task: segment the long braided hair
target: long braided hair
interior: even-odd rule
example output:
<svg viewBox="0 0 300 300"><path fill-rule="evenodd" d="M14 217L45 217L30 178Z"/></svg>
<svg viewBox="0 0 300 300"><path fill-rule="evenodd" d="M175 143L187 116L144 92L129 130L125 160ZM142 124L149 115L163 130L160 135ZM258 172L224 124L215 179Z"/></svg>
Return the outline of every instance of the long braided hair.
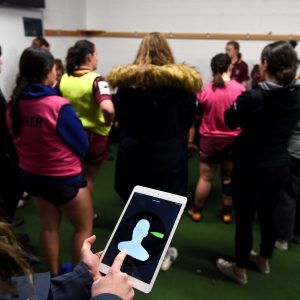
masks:
<svg viewBox="0 0 300 300"><path fill-rule="evenodd" d="M25 88L34 83L42 83L47 76L47 75L52 69L54 65L54 58L50 52L44 49L35 47L30 47L25 49L21 56L19 64L19 74L17 75L16 84L14 88L11 96L11 100L9 104L10 108L10 116L12 123L12 132L14 136L19 136L21 131L21 122L19 106L19 101L22 93Z"/></svg>

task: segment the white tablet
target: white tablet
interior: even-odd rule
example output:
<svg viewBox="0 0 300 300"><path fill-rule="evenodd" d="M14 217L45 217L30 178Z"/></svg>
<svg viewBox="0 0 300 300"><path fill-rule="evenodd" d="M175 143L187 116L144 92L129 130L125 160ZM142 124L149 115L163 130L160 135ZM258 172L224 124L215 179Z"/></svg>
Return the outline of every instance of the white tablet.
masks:
<svg viewBox="0 0 300 300"><path fill-rule="evenodd" d="M104 250L100 267L102 273L107 274L117 254L122 250L126 249L128 253L122 266L121 271L127 273L133 283L133 287L143 292L148 293L151 291L161 265L186 204L188 198L140 186L136 186L133 190L130 197Z"/></svg>

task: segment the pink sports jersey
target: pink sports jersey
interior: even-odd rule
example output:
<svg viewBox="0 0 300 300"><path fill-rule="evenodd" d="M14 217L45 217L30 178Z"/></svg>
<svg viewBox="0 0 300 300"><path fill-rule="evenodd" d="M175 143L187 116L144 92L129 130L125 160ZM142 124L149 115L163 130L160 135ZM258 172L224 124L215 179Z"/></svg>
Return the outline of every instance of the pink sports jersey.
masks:
<svg viewBox="0 0 300 300"><path fill-rule="evenodd" d="M56 128L60 110L65 104L70 104L67 99L57 96L48 96L40 99L20 100L19 103L21 122L21 133L19 137L14 137L14 141L19 157L19 165L22 170L39 175L54 177L65 177L79 174L82 170L80 159L66 145L61 137L57 133ZM10 108L7 113L7 124L11 132L11 121L9 116Z"/></svg>
<svg viewBox="0 0 300 300"><path fill-rule="evenodd" d="M229 81L225 82L225 88L218 88L214 91L212 88L212 83L207 83L203 90L203 91L198 93L197 96L199 104L202 106L204 113L203 112L202 122L199 130L201 135L205 136L214 137L233 137L237 136L240 132L239 128L235 130L231 130L227 128L224 122L224 113L233 103L241 93L245 91L245 87L239 83L234 80Z"/></svg>

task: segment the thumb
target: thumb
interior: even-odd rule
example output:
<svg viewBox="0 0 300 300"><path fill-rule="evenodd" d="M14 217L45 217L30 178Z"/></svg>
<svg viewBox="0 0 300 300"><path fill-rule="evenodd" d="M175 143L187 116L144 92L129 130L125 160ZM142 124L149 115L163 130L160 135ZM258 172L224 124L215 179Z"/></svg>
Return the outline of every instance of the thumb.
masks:
<svg viewBox="0 0 300 300"><path fill-rule="evenodd" d="M91 250L91 246L93 245L96 240L96 236L94 235L84 240L83 245L81 250L84 251Z"/></svg>

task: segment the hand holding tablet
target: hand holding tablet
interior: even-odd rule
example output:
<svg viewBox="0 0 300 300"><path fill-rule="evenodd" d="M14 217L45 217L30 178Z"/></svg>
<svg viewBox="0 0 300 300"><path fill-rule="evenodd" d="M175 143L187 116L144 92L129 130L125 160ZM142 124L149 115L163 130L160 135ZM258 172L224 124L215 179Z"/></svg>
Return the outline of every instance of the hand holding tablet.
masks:
<svg viewBox="0 0 300 300"><path fill-rule="evenodd" d="M102 273L109 274L113 266L114 259L120 251L126 250L128 253L121 268L122 272L127 273L134 287L146 293L151 291L164 257L166 253L187 201L185 197L172 194L136 185L122 213L103 253L103 258L99 268Z"/></svg>
<svg viewBox="0 0 300 300"><path fill-rule="evenodd" d="M116 295L125 300L129 300L133 299L134 291L132 287L132 283L127 275L120 270L126 256L128 252L123 251L118 254L114 260L113 264L108 274L104 276L99 273L99 269L101 254L101 252L93 253L91 249L92 246L96 240L96 236L94 235L85 240L81 249L80 255L82 263L85 265L92 276L93 280L93 284L91 290L92 295L95 296L105 294L111 294Z"/></svg>
<svg viewBox="0 0 300 300"><path fill-rule="evenodd" d="M134 291L132 287L132 283L129 279L126 273L121 272L121 267L127 254L127 251L121 251L117 256L114 261L109 271L106 276L100 277L96 280L94 282L91 289L92 297L103 294L112 294L116 295L125 300L129 300L133 299L134 295Z"/></svg>

